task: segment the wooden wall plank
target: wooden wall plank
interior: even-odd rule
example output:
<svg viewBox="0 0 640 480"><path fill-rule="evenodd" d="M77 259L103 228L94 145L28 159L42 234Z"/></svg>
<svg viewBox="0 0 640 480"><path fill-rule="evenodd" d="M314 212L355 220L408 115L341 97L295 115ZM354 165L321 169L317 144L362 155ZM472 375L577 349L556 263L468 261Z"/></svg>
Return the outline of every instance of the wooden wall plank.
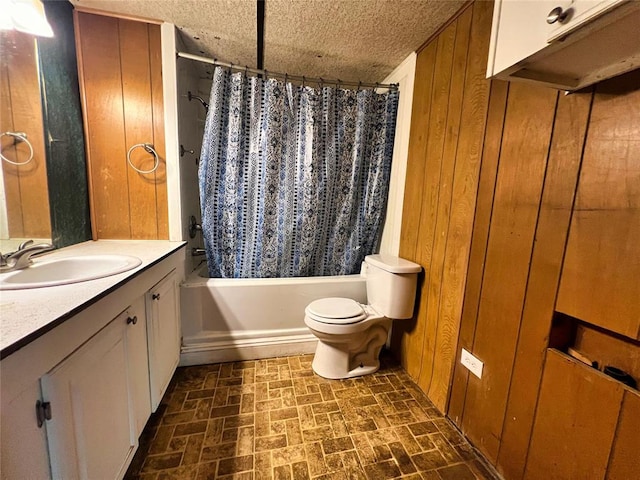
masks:
<svg viewBox="0 0 640 480"><path fill-rule="evenodd" d="M489 46L480 40L490 33L493 5L489 2L477 2L468 18L460 16L458 20L458 32L462 39L462 45L468 39L464 77L461 122L457 124L456 147L449 152L445 148L445 156L455 157L455 168L452 181L452 200L449 215L449 227L445 250L442 256L443 266L439 307L437 312L438 324L436 340L437 349L433 358L433 373L428 395L441 412L446 412L455 359L461 317L478 186L483 138L486 126L489 100L490 82L484 78Z"/></svg>
<svg viewBox="0 0 640 480"><path fill-rule="evenodd" d="M592 92L561 96L559 100L536 233L536 241L533 251L514 364L512 372L498 464L505 478L514 479L522 478L530 436L551 324L573 202L591 104Z"/></svg>
<svg viewBox="0 0 640 480"><path fill-rule="evenodd" d="M540 393L540 398L524 478L533 480L551 478L559 480L584 479L603 479L605 474L624 392L622 384L589 367L554 350L549 350L547 357Z"/></svg>
<svg viewBox="0 0 640 480"><path fill-rule="evenodd" d="M428 120L430 115L432 83L436 54L436 46L435 42L418 55L416 65L416 80L414 90L407 171L400 246L400 256L415 262L419 262L417 254L417 243L423 200L423 193L422 182L424 177L426 144L429 128ZM414 357L422 346L423 332L423 323L418 321L417 310L412 320L395 323L393 328L394 344L399 351L402 365L412 378L417 378L420 370L420 362L416 361ZM420 305L420 292L415 302ZM419 276L424 284L424 273Z"/></svg>
<svg viewBox="0 0 640 480"><path fill-rule="evenodd" d="M85 137L86 141L90 174L90 194L92 201L92 221L98 239L113 238L127 239L131 237L127 179L126 148L124 138L123 106L120 61L120 51L117 19L76 12L76 34L79 41L79 61L82 65L82 75L80 80L86 126Z"/></svg>
<svg viewBox="0 0 640 480"><path fill-rule="evenodd" d="M637 478L640 471L640 453L638 449L640 444L640 394L629 389L625 389L624 395L613 446L607 470L606 477L607 480L627 479Z"/></svg>
<svg viewBox="0 0 640 480"><path fill-rule="evenodd" d="M492 81L491 85L485 136L483 148L472 235L465 286L456 359L460 358L461 348L472 350L480 298L485 259L488 239L502 137L509 83L501 81ZM448 409L447 413L457 425L461 427L468 380L468 370L456 361L453 376Z"/></svg>
<svg viewBox="0 0 640 480"><path fill-rule="evenodd" d="M428 314L437 298L437 286L434 286L435 279L439 279L439 259L436 255L438 210L442 183L443 163L448 165L453 162L442 162L449 105L449 90L451 85L453 58L457 22L453 22L438 38L431 112L429 120L430 124L426 150L425 173L423 184L424 193L418 240L418 252L419 262L425 270L425 281L422 285L421 302L419 307L418 322L424 323L422 347L419 351L421 367L417 382L424 391L428 391L432 368L431 360L435 351L437 317Z"/></svg>
<svg viewBox="0 0 640 480"><path fill-rule="evenodd" d="M473 352L486 366L482 379L469 377L463 420L463 429L481 451L495 464L498 454L509 385L529 268L531 254L558 92L549 89L516 84L510 87L494 203ZM530 112L536 112L535 118Z"/></svg>
<svg viewBox="0 0 640 480"><path fill-rule="evenodd" d="M635 339L640 337L640 249L637 242L640 237L640 110L640 71L636 70L617 79L599 84L596 90L576 201L570 231L557 304L558 311Z"/></svg>
<svg viewBox="0 0 640 480"><path fill-rule="evenodd" d="M118 24L121 65L125 144L127 151L136 144L154 143L153 118L149 53L149 44L148 25L130 20L119 19ZM127 165L128 203L131 220L130 230L132 239L157 239L155 173L142 174ZM130 158L133 165L144 171L152 169L155 163L155 158L143 148L138 147L131 152Z"/></svg>
<svg viewBox="0 0 640 480"><path fill-rule="evenodd" d="M436 220L433 239L433 248L429 270L426 324L433 327L428 333L434 332L432 343L425 340L425 344L432 344L434 349L424 351L419 384L430 396L441 411L445 409L446 399L436 398L432 393L432 381L434 373L435 359L440 357L449 339L447 329L443 329L440 314L440 303L442 298L443 274L445 267L444 257L447 245L450 216L452 205L457 199L453 199L453 186L463 101L464 84L471 22L473 10L468 8L452 25L456 27L452 59L451 74L448 92L448 106L446 126L443 132L444 140L440 167L439 190L436 211Z"/></svg>
<svg viewBox="0 0 640 480"><path fill-rule="evenodd" d="M434 42L417 56L412 111L408 152L405 197L403 205L403 217L400 244L400 252L403 257L415 261L422 202L422 181L424 177L425 155L429 125L432 85L436 53L436 43Z"/></svg>
<svg viewBox="0 0 640 480"><path fill-rule="evenodd" d="M160 164L155 174L154 179L156 195L156 222L157 226L156 239L169 239L168 201L167 188L166 152L164 122L164 110L162 70L161 27L157 25L148 25L149 37L149 50L153 115L153 142L160 159Z"/></svg>

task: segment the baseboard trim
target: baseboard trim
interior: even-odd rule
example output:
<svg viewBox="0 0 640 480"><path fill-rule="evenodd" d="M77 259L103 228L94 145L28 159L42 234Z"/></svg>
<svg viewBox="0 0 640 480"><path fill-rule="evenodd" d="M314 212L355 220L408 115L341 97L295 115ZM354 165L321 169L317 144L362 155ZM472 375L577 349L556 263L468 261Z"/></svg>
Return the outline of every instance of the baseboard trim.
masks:
<svg viewBox="0 0 640 480"><path fill-rule="evenodd" d="M246 360L251 360L284 356L314 353L317 345L317 338L311 334L301 334L299 335L265 336L253 338L231 339L227 336L223 339L212 338L208 340L200 337L197 342L182 345L179 366L188 366Z"/></svg>

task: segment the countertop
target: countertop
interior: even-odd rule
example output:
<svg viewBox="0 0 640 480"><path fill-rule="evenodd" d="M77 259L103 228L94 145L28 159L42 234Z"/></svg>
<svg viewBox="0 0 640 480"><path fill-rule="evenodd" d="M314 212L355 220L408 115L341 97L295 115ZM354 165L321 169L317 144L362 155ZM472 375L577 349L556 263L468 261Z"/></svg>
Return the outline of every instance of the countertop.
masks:
<svg viewBox="0 0 640 480"><path fill-rule="evenodd" d="M150 267L186 245L184 241L144 240L100 240L90 241L59 249L34 259L34 263L73 256L114 254L131 255L142 259L142 264L134 269L118 274L98 279L65 285L29 289L0 291L0 358L4 358L92 304Z"/></svg>

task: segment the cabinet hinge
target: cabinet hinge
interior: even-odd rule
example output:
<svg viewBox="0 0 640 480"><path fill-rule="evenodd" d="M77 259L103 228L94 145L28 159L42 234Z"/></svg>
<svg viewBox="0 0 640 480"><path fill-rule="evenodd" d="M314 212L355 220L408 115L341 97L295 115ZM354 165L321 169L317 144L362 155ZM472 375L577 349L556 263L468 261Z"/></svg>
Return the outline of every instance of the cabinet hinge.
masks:
<svg viewBox="0 0 640 480"><path fill-rule="evenodd" d="M52 417L51 405L50 402L43 402L37 399L36 406L36 415L38 428L41 428L43 425L45 420L50 420Z"/></svg>

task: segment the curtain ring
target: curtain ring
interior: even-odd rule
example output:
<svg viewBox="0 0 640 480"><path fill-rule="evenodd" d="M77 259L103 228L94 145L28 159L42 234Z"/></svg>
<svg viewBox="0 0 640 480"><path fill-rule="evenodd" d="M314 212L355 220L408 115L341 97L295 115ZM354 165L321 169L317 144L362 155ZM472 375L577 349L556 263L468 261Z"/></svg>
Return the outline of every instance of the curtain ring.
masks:
<svg viewBox="0 0 640 480"><path fill-rule="evenodd" d="M320 83L319 81L319 86L321 90L323 89L324 85L324 81L322 77L319 77Z"/></svg>
<svg viewBox="0 0 640 480"><path fill-rule="evenodd" d="M264 71L265 80L268 80L268 72L265 68Z"/></svg>
<svg viewBox="0 0 640 480"><path fill-rule="evenodd" d="M306 78L305 76L301 77L303 78L302 86L305 87L306 87Z"/></svg>
<svg viewBox="0 0 640 480"><path fill-rule="evenodd" d="M244 71L245 79L248 75L248 67L249 66L245 65L245 69Z"/></svg>
<svg viewBox="0 0 640 480"><path fill-rule="evenodd" d="M362 83L362 81L359 81L358 84L357 91L360 91Z"/></svg>
<svg viewBox="0 0 640 480"><path fill-rule="evenodd" d="M288 73L285 73L285 79L284 77L285 87L288 81Z"/></svg>

